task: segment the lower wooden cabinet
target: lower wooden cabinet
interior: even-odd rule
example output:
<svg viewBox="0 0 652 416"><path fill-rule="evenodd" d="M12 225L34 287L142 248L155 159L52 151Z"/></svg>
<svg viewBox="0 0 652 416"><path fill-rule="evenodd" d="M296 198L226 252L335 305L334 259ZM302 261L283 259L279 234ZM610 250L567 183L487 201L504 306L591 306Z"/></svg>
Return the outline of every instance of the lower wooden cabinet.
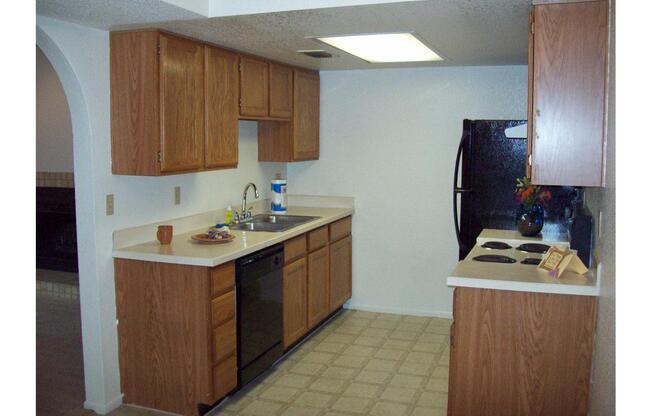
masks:
<svg viewBox="0 0 652 416"><path fill-rule="evenodd" d="M237 354L233 354L220 363L214 366L212 371L213 387L213 402L225 396L237 387Z"/></svg>
<svg viewBox="0 0 652 416"><path fill-rule="evenodd" d="M308 331L307 308L307 262L305 257L303 257L285 266L283 272L283 293L284 347L288 347L304 335Z"/></svg>
<svg viewBox="0 0 652 416"><path fill-rule="evenodd" d="M481 416L542 415L570 416L587 414L591 365L596 313L596 297L465 288L457 287L454 296L454 322L451 329L448 406L448 416L467 415Z"/></svg>
<svg viewBox="0 0 652 416"><path fill-rule="evenodd" d="M330 284L330 310L333 311L343 305L347 300L351 298L352 292L352 238L350 235L340 240L330 244L330 268L329 272Z"/></svg>
<svg viewBox="0 0 652 416"><path fill-rule="evenodd" d="M212 404L235 388L237 383L235 305L234 286L235 270L233 262L212 268L122 259L114 259L121 385L125 403L186 415L197 415L197 404Z"/></svg>
<svg viewBox="0 0 652 416"><path fill-rule="evenodd" d="M352 253L351 216L321 227L284 242L285 259L284 274L284 347L288 348L340 307L352 296Z"/></svg>
<svg viewBox="0 0 652 416"><path fill-rule="evenodd" d="M308 323L309 327L313 327L330 314L329 281L329 270L330 266L329 259L329 248L327 246L313 252L308 255Z"/></svg>

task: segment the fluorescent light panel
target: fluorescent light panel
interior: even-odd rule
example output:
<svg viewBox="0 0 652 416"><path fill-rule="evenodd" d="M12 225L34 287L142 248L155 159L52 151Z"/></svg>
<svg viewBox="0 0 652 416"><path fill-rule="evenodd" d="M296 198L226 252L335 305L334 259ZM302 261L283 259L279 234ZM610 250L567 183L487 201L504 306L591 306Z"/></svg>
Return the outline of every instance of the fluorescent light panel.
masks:
<svg viewBox="0 0 652 416"><path fill-rule="evenodd" d="M440 61L444 59L429 48L411 33L386 33L384 34L369 34L342 36L320 37L317 39L327 44L351 54L371 63L403 62Z"/></svg>

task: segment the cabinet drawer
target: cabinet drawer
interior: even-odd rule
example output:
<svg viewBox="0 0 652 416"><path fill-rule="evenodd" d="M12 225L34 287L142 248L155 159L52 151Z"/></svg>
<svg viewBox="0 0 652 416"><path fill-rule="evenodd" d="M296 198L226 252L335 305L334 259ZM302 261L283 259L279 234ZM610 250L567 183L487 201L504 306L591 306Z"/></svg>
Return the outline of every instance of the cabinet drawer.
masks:
<svg viewBox="0 0 652 416"><path fill-rule="evenodd" d="M328 226L324 226L308 233L308 248L309 252L311 252L325 246L329 242L328 233Z"/></svg>
<svg viewBox="0 0 652 416"><path fill-rule="evenodd" d="M302 235L289 240L284 243L284 254L285 264L288 264L306 255L306 234Z"/></svg>
<svg viewBox="0 0 652 416"><path fill-rule="evenodd" d="M236 350L236 321L233 319L219 326L213 330L213 362L218 363L234 353Z"/></svg>
<svg viewBox="0 0 652 416"><path fill-rule="evenodd" d="M215 327L227 321L234 319L235 315L235 292L233 290L216 298L211 301L211 312L212 326Z"/></svg>
<svg viewBox="0 0 652 416"><path fill-rule="evenodd" d="M212 371L213 385L213 401L217 401L223 397L228 393L237 387L237 366L236 353L225 359L225 360L214 366Z"/></svg>
<svg viewBox="0 0 652 416"><path fill-rule="evenodd" d="M215 267L210 270L211 286L211 297L213 298L233 289L235 282L235 262L230 262L225 264Z"/></svg>
<svg viewBox="0 0 652 416"><path fill-rule="evenodd" d="M343 219L337 221L329 225L330 231L330 241L333 242L345 237L351 233L351 218L350 216Z"/></svg>

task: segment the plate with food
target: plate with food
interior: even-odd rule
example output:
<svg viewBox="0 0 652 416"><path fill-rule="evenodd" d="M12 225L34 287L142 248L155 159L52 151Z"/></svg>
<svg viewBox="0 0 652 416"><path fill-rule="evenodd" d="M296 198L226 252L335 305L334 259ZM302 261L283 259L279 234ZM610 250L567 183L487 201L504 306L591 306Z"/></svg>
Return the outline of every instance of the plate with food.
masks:
<svg viewBox="0 0 652 416"><path fill-rule="evenodd" d="M191 236L191 239L200 243L207 244L214 244L227 243L235 239L235 235L231 234L229 228L223 224L222 226L212 227L205 233L196 234Z"/></svg>

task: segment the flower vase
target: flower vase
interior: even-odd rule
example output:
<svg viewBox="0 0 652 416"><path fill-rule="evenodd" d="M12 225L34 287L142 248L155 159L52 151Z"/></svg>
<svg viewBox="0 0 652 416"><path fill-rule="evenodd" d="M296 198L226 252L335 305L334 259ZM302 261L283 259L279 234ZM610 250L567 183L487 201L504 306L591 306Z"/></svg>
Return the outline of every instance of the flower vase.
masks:
<svg viewBox="0 0 652 416"><path fill-rule="evenodd" d="M544 222L544 211L542 206L538 204L534 204L528 209L522 206L521 207L521 214L517 220L517 229L521 235L529 237L538 235L542 230Z"/></svg>

